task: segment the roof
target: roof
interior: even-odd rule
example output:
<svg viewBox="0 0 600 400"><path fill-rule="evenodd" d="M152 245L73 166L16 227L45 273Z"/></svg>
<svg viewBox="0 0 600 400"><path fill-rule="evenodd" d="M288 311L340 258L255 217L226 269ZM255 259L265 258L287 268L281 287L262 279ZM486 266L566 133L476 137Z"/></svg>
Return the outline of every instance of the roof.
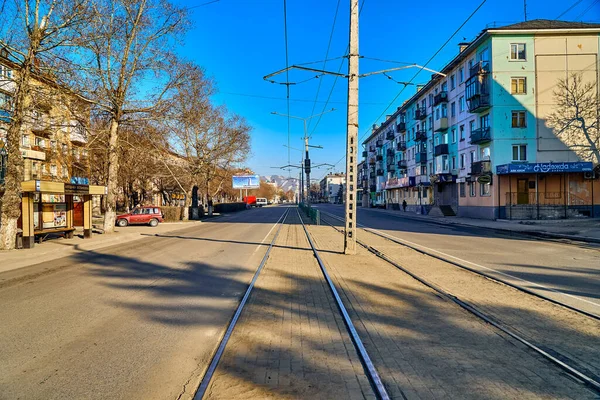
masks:
<svg viewBox="0 0 600 400"><path fill-rule="evenodd" d="M600 29L600 23L589 23L542 19L533 20L517 23L496 28L492 30L521 30L544 29L595 29L593 28Z"/></svg>

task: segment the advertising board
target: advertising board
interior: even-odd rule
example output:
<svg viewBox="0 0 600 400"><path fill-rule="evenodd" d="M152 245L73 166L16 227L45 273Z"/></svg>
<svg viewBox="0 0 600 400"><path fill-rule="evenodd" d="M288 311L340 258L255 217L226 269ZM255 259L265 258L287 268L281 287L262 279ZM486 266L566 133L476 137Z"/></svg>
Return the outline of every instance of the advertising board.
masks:
<svg viewBox="0 0 600 400"><path fill-rule="evenodd" d="M232 185L233 189L256 189L260 187L260 179L259 175L242 175L238 176L232 176Z"/></svg>

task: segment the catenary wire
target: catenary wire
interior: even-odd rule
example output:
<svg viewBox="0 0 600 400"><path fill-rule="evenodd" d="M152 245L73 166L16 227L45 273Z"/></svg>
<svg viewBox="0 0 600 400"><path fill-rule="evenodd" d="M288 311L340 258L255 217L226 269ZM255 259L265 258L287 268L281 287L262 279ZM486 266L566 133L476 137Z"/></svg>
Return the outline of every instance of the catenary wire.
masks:
<svg viewBox="0 0 600 400"><path fill-rule="evenodd" d="M579 0L574 3L574 4L569 7L559 15L555 18L557 20L570 11L583 1L584 0Z"/></svg>

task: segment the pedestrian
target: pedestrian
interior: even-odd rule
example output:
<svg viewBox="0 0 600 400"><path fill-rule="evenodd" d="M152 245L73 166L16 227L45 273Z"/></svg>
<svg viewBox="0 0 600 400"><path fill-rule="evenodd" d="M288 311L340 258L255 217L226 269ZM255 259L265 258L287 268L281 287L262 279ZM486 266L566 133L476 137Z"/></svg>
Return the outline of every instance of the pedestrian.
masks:
<svg viewBox="0 0 600 400"><path fill-rule="evenodd" d="M402 205L404 213L405 211L406 213L407 204L406 200L403 200Z"/></svg>

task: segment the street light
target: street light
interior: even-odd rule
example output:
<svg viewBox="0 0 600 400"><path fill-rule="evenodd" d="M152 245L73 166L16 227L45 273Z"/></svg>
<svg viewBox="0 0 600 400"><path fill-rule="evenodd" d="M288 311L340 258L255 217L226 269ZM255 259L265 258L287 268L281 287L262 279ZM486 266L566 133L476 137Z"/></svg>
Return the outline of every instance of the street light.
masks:
<svg viewBox="0 0 600 400"><path fill-rule="evenodd" d="M295 119L302 120L304 128L304 135L305 155L303 158L304 171L306 176L306 183L307 203L310 203L308 193L310 193L310 179L311 165L308 151L309 147L318 148L322 148L322 146L312 146L308 144L309 137L308 135L306 122L311 119L318 116L331 112L335 111L335 107L331 109L318 114L315 114L305 118L286 114L282 114L277 112L271 112L271 114L290 118Z"/></svg>

